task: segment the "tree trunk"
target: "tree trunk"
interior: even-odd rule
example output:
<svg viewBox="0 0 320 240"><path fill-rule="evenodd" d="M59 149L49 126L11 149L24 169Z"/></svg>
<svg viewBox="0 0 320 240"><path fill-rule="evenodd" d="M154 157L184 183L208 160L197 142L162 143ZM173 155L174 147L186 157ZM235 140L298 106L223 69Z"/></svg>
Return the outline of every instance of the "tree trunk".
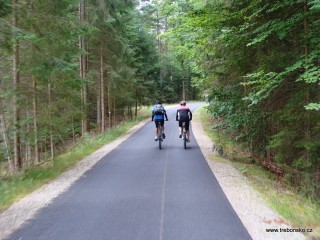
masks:
<svg viewBox="0 0 320 240"><path fill-rule="evenodd" d="M134 117L135 115L135 120L137 120L138 105L138 91L136 88L135 96L136 94L135 105L135 112Z"/></svg>
<svg viewBox="0 0 320 240"><path fill-rule="evenodd" d="M37 91L36 82L34 78L33 79L33 119L34 137L34 147L35 163L39 163L40 161L39 155L38 138L38 126L37 117L38 113L37 100Z"/></svg>
<svg viewBox="0 0 320 240"><path fill-rule="evenodd" d="M184 62L185 61L181 60L181 64L182 74L181 78L182 80L182 100L186 100L185 85L185 81L184 66Z"/></svg>
<svg viewBox="0 0 320 240"><path fill-rule="evenodd" d="M188 67L188 88L187 92L188 94L187 96L188 100L193 100L194 96L193 96L192 81L191 69L189 65Z"/></svg>
<svg viewBox="0 0 320 240"><path fill-rule="evenodd" d="M24 164L28 166L30 166L32 163L31 157L32 157L31 151L30 140L30 135L31 129L30 125L32 125L28 122L26 126L26 137L27 135L25 142L25 151ZM32 113L30 113L30 106L29 99L25 100L27 101L27 119L33 118L32 117Z"/></svg>
<svg viewBox="0 0 320 240"><path fill-rule="evenodd" d="M115 126L116 124L116 100L114 96L113 98L113 122Z"/></svg>
<svg viewBox="0 0 320 240"><path fill-rule="evenodd" d="M104 69L103 54L103 50L101 45L100 54L100 99L101 117L101 127L100 125L101 132L104 132L105 130L105 98L104 81Z"/></svg>
<svg viewBox="0 0 320 240"><path fill-rule="evenodd" d="M97 96L96 97L96 106L97 110L96 114L97 122L96 121L98 128L99 126L99 132L101 132L101 93L100 78L97 82L96 91Z"/></svg>
<svg viewBox="0 0 320 240"><path fill-rule="evenodd" d="M82 135L84 135L89 132L89 128L88 111L88 88L87 84L84 84L82 87L81 91L82 105L82 110L84 115L82 121Z"/></svg>
<svg viewBox="0 0 320 240"><path fill-rule="evenodd" d="M9 169L11 173L14 173L14 163L11 157L11 153L10 149L8 136L7 134L7 130L5 114L4 113L2 100L0 98L0 124L2 132L4 144L6 152L6 156L8 161Z"/></svg>
<svg viewBox="0 0 320 240"><path fill-rule="evenodd" d="M53 135L52 118L51 114L52 108L51 91L51 85L49 82L48 87L48 98L49 114L49 122L50 126L49 124L50 144L50 158L53 159L54 157L54 146Z"/></svg>
<svg viewBox="0 0 320 240"><path fill-rule="evenodd" d="M307 16L306 16L309 10L308 7L308 0L304 0L304 12L305 16L304 21L304 39L305 37L304 44L304 51L305 57L307 60L309 53L309 44L308 39L309 29ZM306 140L309 142L311 138L310 122L310 111L307 111L306 116ZM307 83L307 85L305 89L305 98L306 104L310 103L310 84ZM310 161L310 158L309 151L307 151L307 160Z"/></svg>
<svg viewBox="0 0 320 240"><path fill-rule="evenodd" d="M76 139L75 126L75 122L73 116L72 119L72 132L73 140L73 144L75 144Z"/></svg>
<svg viewBox="0 0 320 240"><path fill-rule="evenodd" d="M158 10L156 14L157 20L157 30L156 28L157 34L157 42L158 48L160 59L159 77L159 84L161 88L162 86L163 76L162 61L163 63L162 49L162 45L160 36L161 32L161 27L159 15L159 14Z"/></svg>
<svg viewBox="0 0 320 240"><path fill-rule="evenodd" d="M107 95L108 101L108 114L109 128L112 128L112 102L111 91L110 87L111 89L110 79L108 79L108 85L107 83L108 87L107 92L108 97Z"/></svg>
<svg viewBox="0 0 320 240"><path fill-rule="evenodd" d="M19 86L20 82L19 69L19 44L18 40L17 40L14 32L13 31L13 66L12 70L13 76L13 86L14 90L13 103L13 123L15 128L13 136L14 148L14 160L15 166L18 170L22 168L22 162L20 144L21 146L20 132L20 128L19 124L20 119L20 115L18 99ZM18 0L12 0L12 11L13 21L12 26L14 31L18 26L17 8Z"/></svg>
<svg viewBox="0 0 320 240"><path fill-rule="evenodd" d="M97 122L96 120L97 125L99 128L99 132L103 132L101 130L101 79L99 79L98 81L97 79L96 86L96 107L97 109L96 116Z"/></svg>
<svg viewBox="0 0 320 240"><path fill-rule="evenodd" d="M84 115L82 122L82 135L83 135L89 131L88 109L88 87L86 83L83 83L81 90L81 94L82 108ZM88 69L87 62L87 57L85 54L81 54L79 62L80 62L80 78L84 80L86 79L87 75L87 67ZM79 4L79 20L81 25L86 19L86 14L85 12L86 8L85 4L85 0L81 0ZM82 52L84 52L87 50L87 46L86 39L84 36L79 36L79 47Z"/></svg>
<svg viewBox="0 0 320 240"><path fill-rule="evenodd" d="M306 58L307 57L309 53L308 35L309 31L308 22L307 16L305 16L304 21L304 31L305 41L305 45L304 50ZM304 0L304 14L306 15L308 12L308 0Z"/></svg>
<svg viewBox="0 0 320 240"><path fill-rule="evenodd" d="M306 17L305 15L304 22L304 51L305 57L307 60L309 53L309 40L308 42L309 26L307 16ZM307 103L311 102L310 101L310 91L309 84L307 84L307 86L305 90L306 100ZM308 0L304 0L304 14L307 15L308 11L309 11L308 6Z"/></svg>

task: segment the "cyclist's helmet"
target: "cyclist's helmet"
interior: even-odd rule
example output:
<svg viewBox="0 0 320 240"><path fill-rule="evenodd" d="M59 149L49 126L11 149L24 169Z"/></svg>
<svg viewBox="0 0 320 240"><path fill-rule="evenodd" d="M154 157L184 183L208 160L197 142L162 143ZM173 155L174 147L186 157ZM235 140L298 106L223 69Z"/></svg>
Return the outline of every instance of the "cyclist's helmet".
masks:
<svg viewBox="0 0 320 240"><path fill-rule="evenodd" d="M157 100L156 103L157 104L162 104L161 101Z"/></svg>
<svg viewBox="0 0 320 240"><path fill-rule="evenodd" d="M186 105L186 101L181 101L180 104L181 106L185 106Z"/></svg>

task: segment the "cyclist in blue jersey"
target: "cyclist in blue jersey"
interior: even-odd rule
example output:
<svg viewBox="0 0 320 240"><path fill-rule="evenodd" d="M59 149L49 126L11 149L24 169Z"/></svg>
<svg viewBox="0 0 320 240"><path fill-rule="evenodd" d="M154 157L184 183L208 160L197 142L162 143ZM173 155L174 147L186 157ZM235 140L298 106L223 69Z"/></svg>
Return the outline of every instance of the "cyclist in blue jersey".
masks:
<svg viewBox="0 0 320 240"><path fill-rule="evenodd" d="M158 129L159 123L162 127L162 135L163 139L165 139L164 126L164 120L168 121L168 117L167 116L166 111L162 105L160 101L157 101L152 110L152 117L151 121L155 120L155 141L159 140L158 139Z"/></svg>

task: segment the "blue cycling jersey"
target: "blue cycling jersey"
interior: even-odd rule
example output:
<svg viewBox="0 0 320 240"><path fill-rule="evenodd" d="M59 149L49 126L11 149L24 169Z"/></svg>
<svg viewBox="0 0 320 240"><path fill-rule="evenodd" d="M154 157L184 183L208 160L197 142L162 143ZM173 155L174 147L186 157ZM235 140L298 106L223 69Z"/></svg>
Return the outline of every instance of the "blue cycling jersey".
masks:
<svg viewBox="0 0 320 240"><path fill-rule="evenodd" d="M165 112L166 114L164 107L163 109L162 105L158 105L160 104L156 105L155 105L152 110L152 115L154 120L164 120L165 118ZM160 111L158 111L159 109L160 107Z"/></svg>
<svg viewBox="0 0 320 240"><path fill-rule="evenodd" d="M164 114L155 114L154 116L154 120L164 120Z"/></svg>

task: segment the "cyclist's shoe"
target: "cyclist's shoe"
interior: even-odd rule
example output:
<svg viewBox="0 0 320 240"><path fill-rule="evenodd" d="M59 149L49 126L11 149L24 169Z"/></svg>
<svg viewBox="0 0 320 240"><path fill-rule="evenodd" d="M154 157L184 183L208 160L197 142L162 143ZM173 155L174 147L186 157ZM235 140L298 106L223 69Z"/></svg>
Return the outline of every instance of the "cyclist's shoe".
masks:
<svg viewBox="0 0 320 240"><path fill-rule="evenodd" d="M157 141L158 139L156 136L154 140Z"/></svg>
<svg viewBox="0 0 320 240"><path fill-rule="evenodd" d="M182 134L179 134L179 138L182 138Z"/></svg>
<svg viewBox="0 0 320 240"><path fill-rule="evenodd" d="M189 144L190 140L188 137L186 140Z"/></svg>
<svg viewBox="0 0 320 240"><path fill-rule="evenodd" d="M165 133L162 133L162 138L165 139L166 138Z"/></svg>

